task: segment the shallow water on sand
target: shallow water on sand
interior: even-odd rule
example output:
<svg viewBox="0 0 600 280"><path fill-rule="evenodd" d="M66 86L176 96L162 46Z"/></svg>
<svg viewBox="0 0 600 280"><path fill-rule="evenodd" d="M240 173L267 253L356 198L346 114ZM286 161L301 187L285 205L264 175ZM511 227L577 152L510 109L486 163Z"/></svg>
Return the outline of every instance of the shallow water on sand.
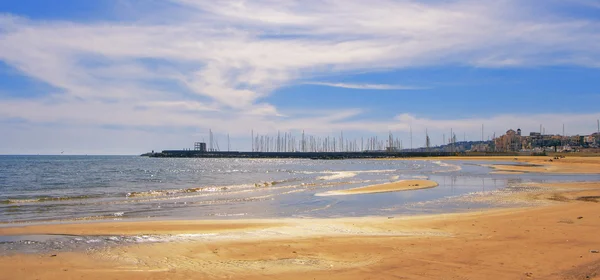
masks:
<svg viewBox="0 0 600 280"><path fill-rule="evenodd" d="M0 156L0 223L4 224L107 219L169 219L325 217L432 213L457 211L486 205L462 202L458 204L449 202L451 198L463 195L501 190L518 183L531 181L590 180L600 179L597 175L580 175L490 174L490 169L479 165L486 162L399 160L342 160L262 159L164 159L129 156ZM440 183L436 188L402 192L328 197L314 196L320 192L378 184L405 179L429 179Z"/></svg>

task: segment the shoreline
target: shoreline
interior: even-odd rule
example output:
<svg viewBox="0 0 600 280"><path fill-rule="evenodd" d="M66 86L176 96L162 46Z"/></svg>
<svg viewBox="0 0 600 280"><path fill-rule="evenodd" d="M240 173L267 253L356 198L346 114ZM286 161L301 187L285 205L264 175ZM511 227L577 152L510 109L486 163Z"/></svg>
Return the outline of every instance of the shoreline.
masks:
<svg viewBox="0 0 600 280"><path fill-rule="evenodd" d="M460 213L410 216L315 219L223 220L219 221L117 222L66 225L56 228L58 232L73 233L73 228L87 228L89 234L103 233L105 229L120 225L137 234L146 233L148 227L170 234L186 232L210 232L226 236L198 240L119 246L91 252L63 252L43 254L18 254L0 257L0 269L9 273L1 275L0 279L42 278L47 279L77 278L100 279L119 277L131 279L163 278L180 279L198 278L213 279L227 278L242 279L286 278L293 279L329 278L333 275L345 279L361 279L374 275L390 278L405 277L409 279L468 277L479 279L577 279L596 274L600 268L600 255L589 252L600 246L597 241L597 231L600 227L597 202L577 200L583 196L600 196L600 182L571 183L531 184L542 189L534 195L526 194L531 199L550 201L549 205L533 207L498 209ZM27 227L21 234L42 233L34 227ZM554 193L561 196L560 200L553 200Z"/></svg>
<svg viewBox="0 0 600 280"><path fill-rule="evenodd" d="M333 275L346 279L361 279L374 275L381 275L385 278L405 277L409 279L467 277L478 279L585 279L600 273L600 255L589 251L598 249L597 231L600 227L600 217L597 211L600 199L600 182L564 182L547 184L539 183L524 184L540 189L532 193L517 193L518 198L547 202L542 206L493 209L460 213L408 216L313 219L260 219L204 221L104 222L18 227L8 233L5 228L0 234L42 234L51 228L55 234L103 234L119 232L133 234L188 234L214 233L205 238L157 243L125 245L87 252L62 252L43 254L17 254L0 257L0 269L7 272L0 279L42 278L47 279L80 278L99 279L119 277L131 279L163 278L180 279L198 278L213 279L227 278L244 279L285 278L294 279L329 278Z"/></svg>
<svg viewBox="0 0 600 280"><path fill-rule="evenodd" d="M0 235L25 235L48 234L79 235L159 235L173 237L166 242L130 244L86 251L54 252L39 254L17 253L0 257L1 279L73 279L77 278L94 279L120 278L129 279L224 279L332 279L363 279L375 276L385 279L593 279L600 276L600 258L598 236L600 229L600 176L596 182L523 183L517 187L530 187L531 191L509 193L501 197L485 196L480 199L520 200L532 202L530 206L515 208L499 208L444 214L356 217L210 220L104 221L32 225L0 226ZM547 172L559 174L573 164L593 168L600 160L580 160L574 159L561 162ZM180 235L194 238L178 239ZM517 159L522 162L530 159Z"/></svg>
<svg viewBox="0 0 600 280"><path fill-rule="evenodd" d="M282 218L255 218L221 219L152 219L71 221L29 224L25 223L13 224L3 224L0 228L0 236L23 235L71 235L76 236L105 235L121 235L128 236L148 234L159 235L171 235L199 233L226 233L256 231L276 228L295 227L307 223L337 223L345 225L351 223L368 224L374 222L388 222L392 219L410 221L428 220L442 218L450 218L492 215L520 212L547 207L558 206L556 205L541 205L537 204L533 206L479 208L464 212L453 212L434 214L399 215L385 216L370 216L323 218L315 218L311 217L299 218L286 217ZM517 192L501 197L506 200L517 199L536 201L557 201L561 202L579 200L583 197L590 197L589 202L600 202L600 181L584 181L580 182L560 182L540 183L536 182L522 183L517 187L529 187L538 189L530 192ZM402 183L399 188L418 188L431 188L437 186L437 182L426 180L402 180L402 181L338 191L357 191L357 194L369 194L361 189L397 184ZM406 186L412 184L412 181L426 181L434 186ZM549 198L551 195L564 197L560 200ZM487 198L496 198L496 194L490 194ZM588 194L590 195L577 196L577 194ZM592 195L598 192L598 196Z"/></svg>

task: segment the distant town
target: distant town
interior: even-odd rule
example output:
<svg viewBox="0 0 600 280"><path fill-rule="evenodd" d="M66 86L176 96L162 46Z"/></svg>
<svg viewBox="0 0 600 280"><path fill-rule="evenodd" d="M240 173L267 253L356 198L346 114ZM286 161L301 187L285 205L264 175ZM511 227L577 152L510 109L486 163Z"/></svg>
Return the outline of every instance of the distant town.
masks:
<svg viewBox="0 0 600 280"><path fill-rule="evenodd" d="M449 144L433 147L426 147L414 149L403 149L403 151L417 151L421 152L426 151L453 152L522 152L527 153L562 152L600 152L600 133L596 132L588 135L574 135L570 136L550 134L543 134L540 132L530 132L529 135L523 135L521 129L514 130L510 128L505 134L488 141L456 141L456 136L449 140Z"/></svg>

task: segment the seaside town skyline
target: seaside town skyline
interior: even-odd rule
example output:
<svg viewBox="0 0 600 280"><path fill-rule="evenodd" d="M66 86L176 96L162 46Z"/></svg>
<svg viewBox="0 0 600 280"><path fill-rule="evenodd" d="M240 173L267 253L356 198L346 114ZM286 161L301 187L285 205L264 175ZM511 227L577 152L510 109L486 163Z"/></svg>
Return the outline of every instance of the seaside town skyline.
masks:
<svg viewBox="0 0 600 280"><path fill-rule="evenodd" d="M335 152L442 152L450 153L507 152L526 152L533 153L556 152L583 152L592 153L600 151L600 121L598 121L598 131L590 134L566 135L564 129L561 134L546 134L544 127L540 125L540 130L524 133L519 127L515 130L511 129L502 134L485 137L483 124L481 128L481 138L477 140L466 137L466 133L462 133L462 139L451 129L447 136L443 133L443 140L437 145L433 145L427 129L424 136L413 135L411 127L408 142L403 142L402 138L395 135L390 131L386 137L373 136L356 138L344 137L343 130L336 136L316 136L308 134L303 131L299 134L278 131L275 135L264 135L256 134L252 131L251 142L251 150L241 152L261 152L290 153L299 152L304 153L316 152L320 153ZM194 143L193 147L185 147L178 151L225 152L234 152L239 150L232 150L229 135L225 136L220 143L218 136L209 129L208 138ZM414 141L424 139L423 143ZM167 151L177 151L173 149L167 149ZM148 154L154 154L154 150Z"/></svg>

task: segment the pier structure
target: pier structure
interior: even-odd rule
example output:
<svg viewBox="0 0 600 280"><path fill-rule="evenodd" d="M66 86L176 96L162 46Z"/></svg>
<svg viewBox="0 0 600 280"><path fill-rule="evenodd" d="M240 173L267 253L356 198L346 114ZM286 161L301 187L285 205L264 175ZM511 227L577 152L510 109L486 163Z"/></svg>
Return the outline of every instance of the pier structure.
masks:
<svg viewBox="0 0 600 280"><path fill-rule="evenodd" d="M155 153L149 156L152 157L191 158L294 158L317 159L349 159L372 158L387 158L394 157L398 158L417 157L450 156L455 155L457 153L443 152L400 152L378 151L350 152L259 152L219 151L212 152L208 151L182 150L165 150L160 153Z"/></svg>
<svg viewBox="0 0 600 280"><path fill-rule="evenodd" d="M387 137L350 137L342 131L333 136L315 136L308 134L303 130L295 133L277 131L275 136L257 133L253 128L251 132L251 151L231 151L230 138L226 133L226 151L220 151L219 142L212 130L208 130L208 143L195 141L193 149L171 150L165 150L160 153L151 153L143 154L155 157L196 157L215 158L219 157L232 158L318 158L322 159L404 157L446 156L463 154L476 155L503 155L532 154L537 155L548 151L552 152L563 151L579 151L583 149L587 152L600 149L600 120L596 120L597 132L587 135L580 135L566 136L566 128L563 123L562 135L544 135L545 128L540 124L540 132L531 132L529 136L523 135L520 129L507 131L507 134L497 138L495 132L485 140L484 125L481 125L481 140L473 141L467 141L467 134L463 132L463 141L457 141L456 131L449 127L450 137L446 137L448 131L442 132L442 142L438 145L432 145L429 130L425 128L424 146L413 148L413 128L409 125L410 148L404 148L401 138L395 137L390 130Z"/></svg>
<svg viewBox="0 0 600 280"><path fill-rule="evenodd" d="M230 145L229 134L227 134L227 151L220 151L218 141L210 128L208 134L208 143L202 142L194 142L194 149L170 150L164 150L159 153L151 153L150 157L186 157L209 158L295 158L328 159L369 158L404 157L448 156L454 154L444 150L419 150L405 149L401 139L393 135L391 131L387 134L387 139L376 136L370 137L350 138L341 131L338 136L315 136L306 134L303 130L299 136L289 132L277 131L276 135L260 134L251 129L251 151L230 151ZM412 128L411 130L411 145L412 143Z"/></svg>

